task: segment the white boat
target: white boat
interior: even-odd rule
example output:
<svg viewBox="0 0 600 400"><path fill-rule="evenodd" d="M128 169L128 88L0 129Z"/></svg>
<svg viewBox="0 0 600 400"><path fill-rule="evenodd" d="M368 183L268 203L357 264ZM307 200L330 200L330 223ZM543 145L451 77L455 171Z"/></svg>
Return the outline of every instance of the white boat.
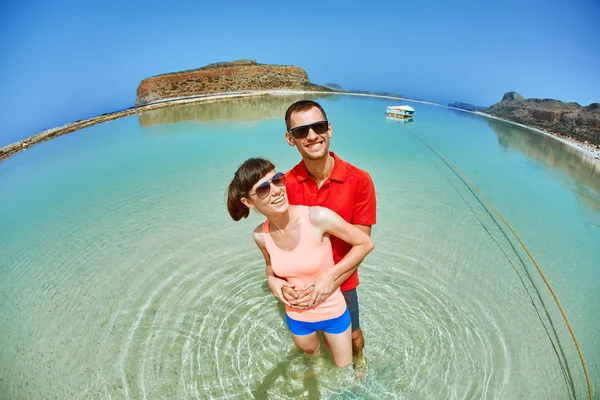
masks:
<svg viewBox="0 0 600 400"><path fill-rule="evenodd" d="M404 105L400 105L402 106L388 106L386 109L387 116L396 118L400 118L404 119L408 118L412 118L414 111L412 107Z"/></svg>

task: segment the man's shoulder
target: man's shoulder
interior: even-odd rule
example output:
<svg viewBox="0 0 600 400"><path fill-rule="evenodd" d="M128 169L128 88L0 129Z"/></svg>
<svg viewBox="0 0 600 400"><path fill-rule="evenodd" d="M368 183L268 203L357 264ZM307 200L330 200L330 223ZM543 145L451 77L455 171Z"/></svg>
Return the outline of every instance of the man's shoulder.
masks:
<svg viewBox="0 0 600 400"><path fill-rule="evenodd" d="M305 170L305 168L303 165L303 161L301 161L285 173L286 178L292 178L297 179L298 175L302 172L303 166Z"/></svg>
<svg viewBox="0 0 600 400"><path fill-rule="evenodd" d="M372 178L368 172L344 160L341 160L345 163L348 176L352 178L357 180L362 183L367 183L372 182Z"/></svg>

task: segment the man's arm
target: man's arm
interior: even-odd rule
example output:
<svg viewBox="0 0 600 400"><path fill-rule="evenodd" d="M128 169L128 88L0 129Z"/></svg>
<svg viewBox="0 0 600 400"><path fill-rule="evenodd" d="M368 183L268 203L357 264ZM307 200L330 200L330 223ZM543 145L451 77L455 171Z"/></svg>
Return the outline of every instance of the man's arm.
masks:
<svg viewBox="0 0 600 400"><path fill-rule="evenodd" d="M374 184L370 175L366 172L362 170L363 176L361 180L361 186L357 193L354 204L352 221L353 225L357 227L371 237L371 231L372 225L376 223L376 194ZM359 264L339 277L335 280L336 288L340 286L357 270L360 264Z"/></svg>
<svg viewBox="0 0 600 400"><path fill-rule="evenodd" d="M313 307L322 302L337 288L335 281L339 279L342 282L343 275L353 270L360 264L363 259L373 248L373 243L368 234L361 229L349 223L333 211L329 209L321 207L312 207L309 213L311 222L315 228L322 229L322 234L327 233L338 238L351 245L352 247L342 260L321 274L315 281L303 288L306 289L310 286L313 286L313 291L308 306Z"/></svg>
<svg viewBox="0 0 600 400"><path fill-rule="evenodd" d="M374 184L369 174L365 172L362 180L360 189L358 189L354 204L353 221L353 225L357 227L370 236L371 236L371 227L376 221L376 196ZM289 299L291 306L306 307L312 295L313 285L306 290L299 290L297 300ZM335 279L334 283L335 285L334 290L341 286L358 268L360 264L358 264Z"/></svg>
<svg viewBox="0 0 600 400"><path fill-rule="evenodd" d="M347 280L358 268L361 264L358 264L348 271L339 276L334 282L335 285L334 290L335 290L342 285L341 284ZM371 226L362 225L354 224L354 226L358 227L361 231L365 232L370 238L371 234Z"/></svg>
<svg viewBox="0 0 600 400"><path fill-rule="evenodd" d="M304 308L308 307L313 292L314 286L310 285L307 289L296 292L289 288L289 290L294 292L295 295L297 292L297 298L287 298L291 306L300 308ZM360 265L359 263L349 270L338 277L334 282L334 286L332 292L336 290L340 287L342 283L346 281L358 268ZM371 226L354 224L357 227L371 237Z"/></svg>

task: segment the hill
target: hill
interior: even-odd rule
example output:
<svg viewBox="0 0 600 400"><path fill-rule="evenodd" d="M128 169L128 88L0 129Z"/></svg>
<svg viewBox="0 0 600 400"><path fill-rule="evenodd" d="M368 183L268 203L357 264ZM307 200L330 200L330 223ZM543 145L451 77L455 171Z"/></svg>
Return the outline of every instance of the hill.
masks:
<svg viewBox="0 0 600 400"><path fill-rule="evenodd" d="M582 142L588 142L600 146L600 104L596 102L584 107L576 103L565 103L560 100L531 98L527 99L515 92L508 92L503 97L501 101L488 108L484 112L498 117L561 135L569 136Z"/></svg>
<svg viewBox="0 0 600 400"><path fill-rule="evenodd" d="M148 78L142 80L137 89L136 106L142 105L162 100L219 93L265 90L287 90L330 91L329 89L311 83L306 72L301 68L294 66L259 64L254 60L240 60L232 62L221 62L207 65L201 68L186 71L164 74Z"/></svg>
<svg viewBox="0 0 600 400"><path fill-rule="evenodd" d="M488 108L487 107L477 106L469 103L459 102L455 102L453 103L449 103L448 106L449 107L457 108L462 109L469 111L484 111Z"/></svg>

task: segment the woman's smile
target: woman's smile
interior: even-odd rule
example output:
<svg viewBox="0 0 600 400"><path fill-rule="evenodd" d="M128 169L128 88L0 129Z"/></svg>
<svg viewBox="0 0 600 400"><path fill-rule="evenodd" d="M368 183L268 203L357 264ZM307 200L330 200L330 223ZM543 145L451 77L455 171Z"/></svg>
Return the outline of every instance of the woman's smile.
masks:
<svg viewBox="0 0 600 400"><path fill-rule="evenodd" d="M270 203L275 204L279 204L283 202L284 200L285 195L283 194L282 194Z"/></svg>

